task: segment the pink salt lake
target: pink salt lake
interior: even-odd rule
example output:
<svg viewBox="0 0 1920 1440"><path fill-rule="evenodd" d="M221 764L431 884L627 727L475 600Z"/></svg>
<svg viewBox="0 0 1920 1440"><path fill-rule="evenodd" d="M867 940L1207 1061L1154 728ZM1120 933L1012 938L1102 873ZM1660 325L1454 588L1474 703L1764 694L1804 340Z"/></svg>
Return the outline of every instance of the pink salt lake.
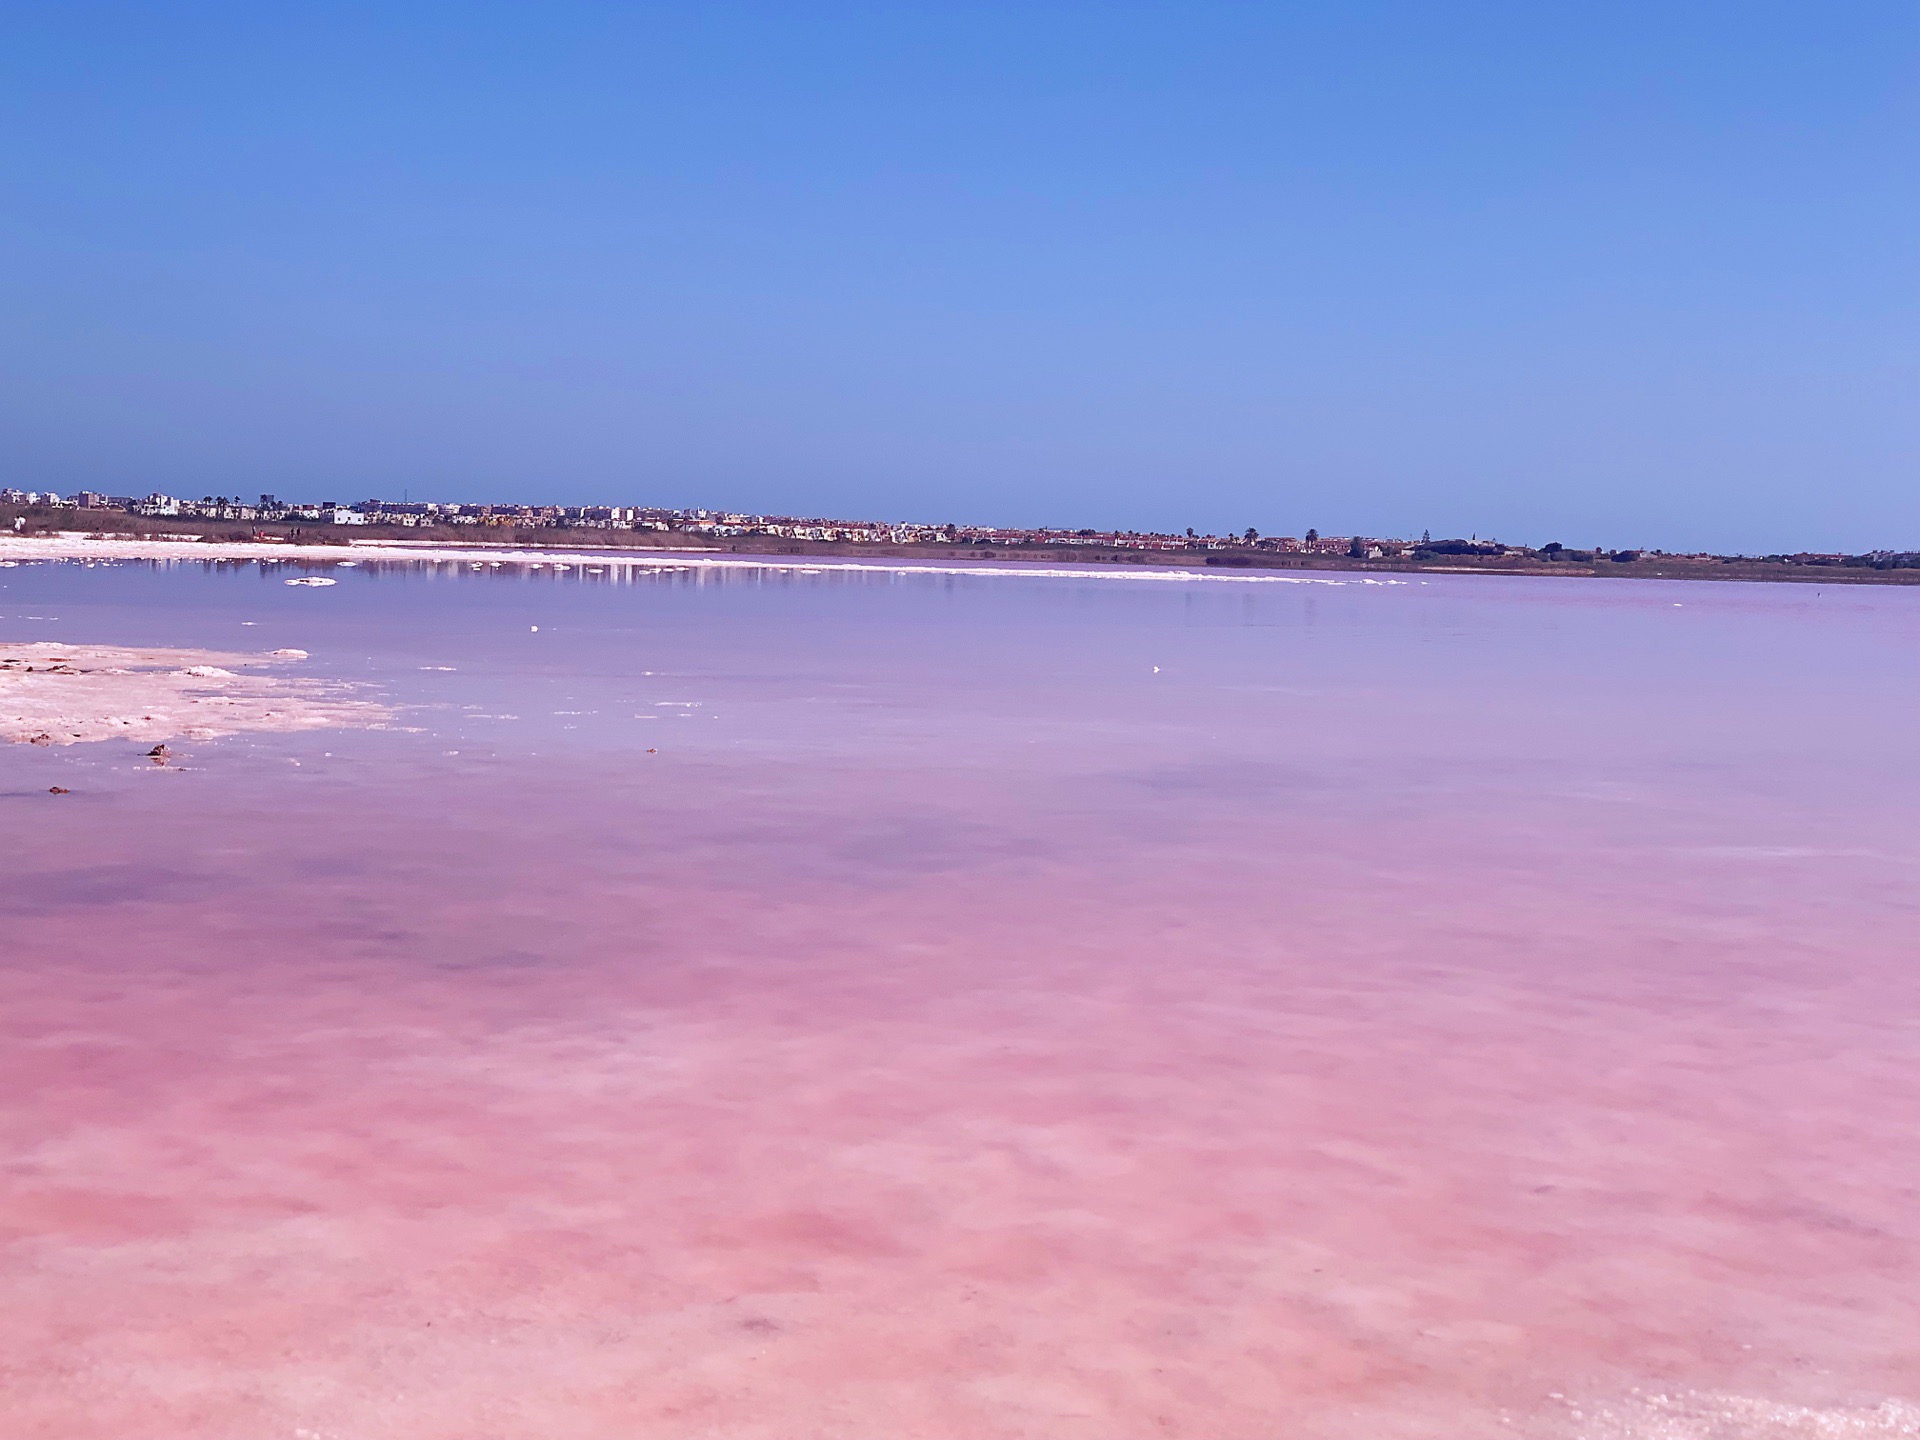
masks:
<svg viewBox="0 0 1920 1440"><path fill-rule="evenodd" d="M9 1440L553 1440L1042 1437L1292 1440L1913 1435L1920 1432L1920 590L1441 578L1391 587L751 572L634 577L358 568L315 590L252 567L34 565L0 575L0 638L311 651L308 673L362 682L411 728L191 742L176 773L119 744L0 750L0 1116L0 1435Z"/></svg>

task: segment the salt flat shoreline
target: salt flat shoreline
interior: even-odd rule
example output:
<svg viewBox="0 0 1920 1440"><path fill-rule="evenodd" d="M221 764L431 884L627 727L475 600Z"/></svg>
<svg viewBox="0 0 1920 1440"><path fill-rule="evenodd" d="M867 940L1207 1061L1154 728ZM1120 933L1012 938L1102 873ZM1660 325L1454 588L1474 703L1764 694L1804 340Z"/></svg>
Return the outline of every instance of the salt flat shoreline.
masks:
<svg viewBox="0 0 1920 1440"><path fill-rule="evenodd" d="M487 529L488 540L443 530L417 531L374 526L351 536L328 527L270 527L259 541L168 520L137 528L50 529L34 516L37 529L0 535L0 554L7 543L65 541L123 546L151 543L188 546L205 555L225 546L263 544L279 552L432 552L453 559L530 553L572 561L582 556L620 558L625 568L696 563L746 564L774 568L863 568L892 573L1035 574L1045 576L1139 576L1150 579L1285 579L1295 582L1352 583L1372 576L1376 583L1404 583L1407 576L1458 574L1561 579L1671 580L1832 585L1920 586L1920 568L1863 566L1729 557L1703 558L1642 554L1630 563L1446 556L1424 559L1355 560L1344 556L1305 556L1229 548L1216 553L1119 551L1090 547L1017 547L986 550L970 546L876 545L864 542L769 542L754 536L714 544L663 545L627 532L602 532L569 543L548 537L570 532ZM0 526L15 517L0 505Z"/></svg>
<svg viewBox="0 0 1920 1440"><path fill-rule="evenodd" d="M649 571L702 569L838 572L1203 583L1405 586L1406 579L1361 575L1327 576L1200 570L976 564L890 563L825 556L815 558L731 554L726 556L674 551L640 551L624 548L446 545L435 542L350 541L345 545L174 539L132 539L61 536L0 536L0 562L120 559L176 561L185 560L297 561L311 563L374 562L421 565L441 564L553 566Z"/></svg>

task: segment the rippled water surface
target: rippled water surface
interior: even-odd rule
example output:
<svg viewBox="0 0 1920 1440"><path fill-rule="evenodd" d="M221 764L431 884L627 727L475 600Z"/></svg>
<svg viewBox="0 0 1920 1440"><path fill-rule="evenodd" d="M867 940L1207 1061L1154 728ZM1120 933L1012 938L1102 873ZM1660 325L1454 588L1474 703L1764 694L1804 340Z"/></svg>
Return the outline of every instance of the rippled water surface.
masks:
<svg viewBox="0 0 1920 1440"><path fill-rule="evenodd" d="M0 1164L0 1434L11 1440L546 1440L550 1437L1192 1437L1196 1440L1910 1435L1920 1416L1920 593L1899 590L1439 577L1386 586L706 570L646 576L346 568L333 588L289 587L257 567L27 565L0 572L0 638L311 652L307 672L355 682L399 712L396 728L190 741L164 770L123 744L0 749Z"/></svg>

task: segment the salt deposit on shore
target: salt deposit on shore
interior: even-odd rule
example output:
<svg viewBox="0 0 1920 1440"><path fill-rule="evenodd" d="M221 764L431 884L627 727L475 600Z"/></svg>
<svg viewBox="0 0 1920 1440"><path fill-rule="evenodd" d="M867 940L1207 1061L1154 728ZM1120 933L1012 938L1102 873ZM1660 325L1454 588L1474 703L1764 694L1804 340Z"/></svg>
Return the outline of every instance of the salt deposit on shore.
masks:
<svg viewBox="0 0 1920 1440"><path fill-rule="evenodd" d="M204 541L185 545L181 540L101 538L90 535L66 534L54 536L0 536L0 565L23 560L248 560L325 562L349 567L371 561L420 565L455 563L479 569L485 566L599 567L617 572L699 569L763 569L811 573L864 572L1004 577L1371 586L1405 585L1405 580L1353 575L1339 578L1239 571L1135 567L1128 565L1044 566L1033 564L877 562L739 554L722 556L653 551L584 549L575 551L505 547L467 547L425 542L351 542L351 549L335 544L298 545L273 542Z"/></svg>
<svg viewBox="0 0 1920 1440"><path fill-rule="evenodd" d="M1625 1400L1588 1404L1556 1395L1558 1416L1545 1412L1549 1436L1570 1435L1582 1440L1889 1440L1920 1436L1920 1407L1897 1399L1863 1406L1808 1407L1759 1397L1680 1393L1636 1393Z"/></svg>
<svg viewBox="0 0 1920 1440"><path fill-rule="evenodd" d="M179 737L207 738L249 731L291 731L329 727L366 727L384 722L388 711L375 703L350 697L342 686L288 675L239 673L245 669L298 663L296 653L255 656L196 650L36 643L0 643L0 740L57 745L121 738L149 742Z"/></svg>

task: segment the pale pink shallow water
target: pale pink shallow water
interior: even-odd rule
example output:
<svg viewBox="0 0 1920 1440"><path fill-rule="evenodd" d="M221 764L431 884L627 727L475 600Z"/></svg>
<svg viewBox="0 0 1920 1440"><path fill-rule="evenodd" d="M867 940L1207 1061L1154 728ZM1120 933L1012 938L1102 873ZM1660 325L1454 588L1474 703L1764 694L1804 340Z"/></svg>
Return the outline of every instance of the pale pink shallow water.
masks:
<svg viewBox="0 0 1920 1440"><path fill-rule="evenodd" d="M5 573L0 637L307 648L322 672L371 681L417 731L207 742L173 775L104 747L0 751L4 1171L0 1171L0 1436L425 1440L540 1437L1383 1437L1903 1435L1920 1390L1919 596L1889 591L1465 580L1389 589L822 576L592 583L343 572L334 590L286 590L271 574L37 567Z"/></svg>

